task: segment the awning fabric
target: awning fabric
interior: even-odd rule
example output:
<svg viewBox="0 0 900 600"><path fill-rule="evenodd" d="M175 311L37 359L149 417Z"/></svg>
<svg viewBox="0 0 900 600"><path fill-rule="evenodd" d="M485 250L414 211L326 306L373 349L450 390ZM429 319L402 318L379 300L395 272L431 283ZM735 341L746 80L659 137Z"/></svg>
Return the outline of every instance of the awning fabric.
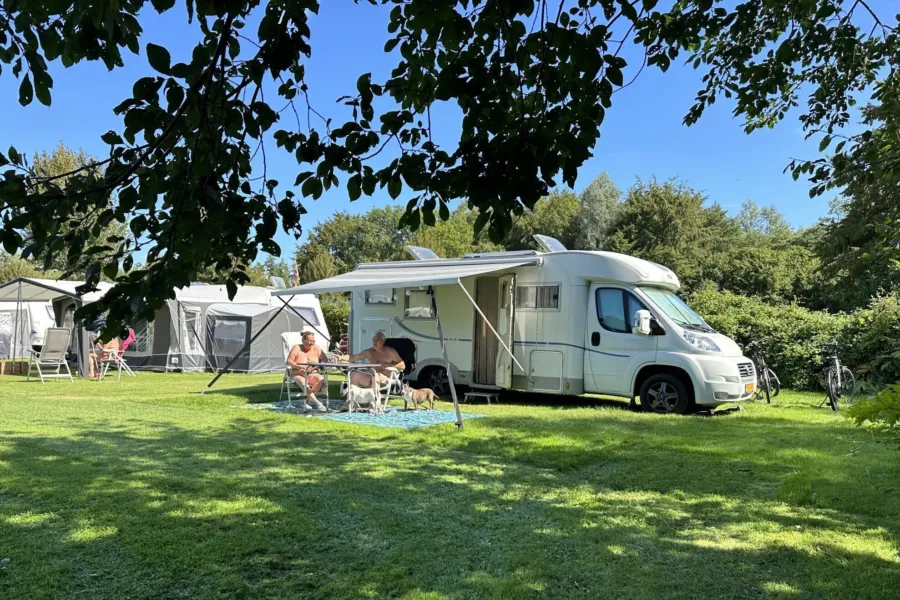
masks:
<svg viewBox="0 0 900 600"><path fill-rule="evenodd" d="M433 264L429 261L415 261L403 263L389 263L370 265L362 265L353 271L286 290L272 291L274 296L287 296L299 294L318 294L334 292L362 291L366 290L392 287L397 288L427 286L454 285L463 278L539 263L541 259L537 256L529 259L488 261L437 261Z"/></svg>
<svg viewBox="0 0 900 600"><path fill-rule="evenodd" d="M25 278L20 278L0 285L0 301L17 301L21 290L21 301L48 301L65 296L76 298L82 297L77 293L76 288L85 282L73 281ZM110 288L110 284L101 283L97 292L90 293L83 299L90 301L98 298Z"/></svg>

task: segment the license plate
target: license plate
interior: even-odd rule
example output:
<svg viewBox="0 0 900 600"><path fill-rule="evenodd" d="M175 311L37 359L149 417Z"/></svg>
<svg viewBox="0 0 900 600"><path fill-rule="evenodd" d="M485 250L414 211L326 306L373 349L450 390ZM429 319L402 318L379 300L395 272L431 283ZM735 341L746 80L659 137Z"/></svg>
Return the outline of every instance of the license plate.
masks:
<svg viewBox="0 0 900 600"><path fill-rule="evenodd" d="M752 383L747 383L749 384L745 384L745 393L749 394L753 392L754 390L754 384Z"/></svg>

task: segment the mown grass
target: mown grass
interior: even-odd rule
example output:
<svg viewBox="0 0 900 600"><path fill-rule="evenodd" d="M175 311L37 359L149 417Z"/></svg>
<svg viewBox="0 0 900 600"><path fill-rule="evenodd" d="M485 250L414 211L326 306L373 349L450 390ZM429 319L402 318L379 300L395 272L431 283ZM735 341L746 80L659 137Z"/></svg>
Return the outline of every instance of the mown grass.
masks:
<svg viewBox="0 0 900 600"><path fill-rule="evenodd" d="M365 427L236 407L278 397L277 376L225 376L212 392L199 396L210 376L142 374L122 382L30 383L8 376L0 378L0 559L0 598L409 598L898 598L900 592L900 450L825 409L817 409L818 394L782 393L772 406L752 405L745 412L709 417L667 417L627 412L623 402L531 400L467 408L490 416L468 422L461 433L452 424L410 432Z"/></svg>

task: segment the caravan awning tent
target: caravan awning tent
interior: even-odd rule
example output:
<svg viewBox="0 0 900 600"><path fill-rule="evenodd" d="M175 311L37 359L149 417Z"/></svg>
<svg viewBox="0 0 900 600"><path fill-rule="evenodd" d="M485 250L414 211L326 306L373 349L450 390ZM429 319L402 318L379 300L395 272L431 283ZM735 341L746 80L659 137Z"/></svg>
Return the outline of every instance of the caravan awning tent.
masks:
<svg viewBox="0 0 900 600"><path fill-rule="evenodd" d="M13 302L19 304L26 302L47 301L56 301L63 299L75 308L97 300L113 286L107 283L99 283L97 291L81 295L76 289L85 283L78 281L52 280L32 278L19 278L4 284L0 285L0 302ZM88 337L81 328L74 328L75 343L73 347L78 348L79 370L82 376L87 376L88 369L87 362L87 356L89 349ZM16 347L24 347L22 343L15 343Z"/></svg>
<svg viewBox="0 0 900 600"><path fill-rule="evenodd" d="M525 265L540 264L541 257L487 260L472 259L425 261L414 261L395 263L362 264L354 270L347 273L289 289L272 292L274 296L288 296L298 294L319 294L333 292L348 292L390 287L408 287L456 285L464 278L505 270Z"/></svg>

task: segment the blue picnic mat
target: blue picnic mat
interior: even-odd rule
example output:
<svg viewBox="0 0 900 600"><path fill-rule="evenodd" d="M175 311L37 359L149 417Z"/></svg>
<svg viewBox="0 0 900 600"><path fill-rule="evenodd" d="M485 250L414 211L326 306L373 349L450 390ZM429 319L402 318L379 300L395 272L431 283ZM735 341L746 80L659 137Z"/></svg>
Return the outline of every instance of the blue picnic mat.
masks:
<svg viewBox="0 0 900 600"><path fill-rule="evenodd" d="M298 415L311 418L327 419L333 421L378 426L378 427L412 429L448 423L456 423L455 412L439 410L421 410L417 411L407 410L392 406L387 407L385 414L379 415L374 415L364 411L357 411L352 413L340 412L333 412L323 413L315 411L300 411L296 409L296 404L292 407L282 400L276 402L248 404L239 407ZM462 413L463 419L481 418L488 415L471 413ZM342 405L340 400L325 401L330 409L335 409Z"/></svg>
<svg viewBox="0 0 900 600"><path fill-rule="evenodd" d="M328 420L390 428L414 429L434 425L457 422L455 412L439 410L421 410L417 411L405 410L395 407L388 407L384 415L377 415L362 411L350 413L316 413L314 417ZM463 419L479 418L488 416L483 414L462 413Z"/></svg>

